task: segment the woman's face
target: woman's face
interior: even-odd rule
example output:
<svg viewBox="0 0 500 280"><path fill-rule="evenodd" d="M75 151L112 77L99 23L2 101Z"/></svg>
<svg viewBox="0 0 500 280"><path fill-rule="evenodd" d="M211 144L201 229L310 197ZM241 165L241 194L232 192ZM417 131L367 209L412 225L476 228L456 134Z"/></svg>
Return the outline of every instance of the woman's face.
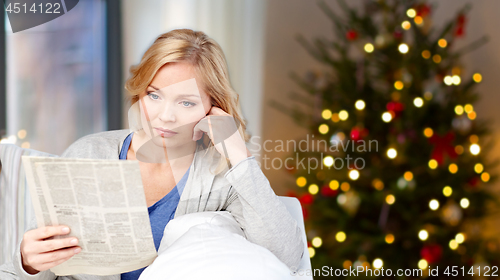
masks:
<svg viewBox="0 0 500 280"><path fill-rule="evenodd" d="M158 70L153 80L144 93L140 95L139 102L142 126L146 135L159 147L176 147L193 143L193 128L199 121L207 115L211 108L211 98L204 92L200 79L195 78L195 70L193 66L186 62L178 62L167 64Z"/></svg>

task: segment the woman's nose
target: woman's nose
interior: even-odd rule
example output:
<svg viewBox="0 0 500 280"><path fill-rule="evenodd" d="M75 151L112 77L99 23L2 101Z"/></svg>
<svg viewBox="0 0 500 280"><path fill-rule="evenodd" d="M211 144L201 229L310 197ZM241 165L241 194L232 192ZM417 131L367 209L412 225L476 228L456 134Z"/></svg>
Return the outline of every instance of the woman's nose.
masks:
<svg viewBox="0 0 500 280"><path fill-rule="evenodd" d="M167 105L160 114L159 117L159 119L163 122L175 122L176 120L176 116L175 111L172 107Z"/></svg>

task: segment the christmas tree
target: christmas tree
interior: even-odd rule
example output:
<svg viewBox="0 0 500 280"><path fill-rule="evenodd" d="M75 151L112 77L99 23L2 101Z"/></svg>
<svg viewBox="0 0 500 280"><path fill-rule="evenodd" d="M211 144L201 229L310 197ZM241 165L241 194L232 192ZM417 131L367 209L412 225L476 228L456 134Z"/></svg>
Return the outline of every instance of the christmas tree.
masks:
<svg viewBox="0 0 500 280"><path fill-rule="evenodd" d="M298 40L312 56L325 66L324 71L291 76L304 92L291 94L291 98L302 105L289 108L275 101L271 105L294 118L297 124L309 128L313 143L307 151L301 150L293 155L308 162L314 159L322 165L314 170L300 166L288 166L297 183L288 194L298 196L303 208L313 269L361 267L368 269L392 269L392 276L383 279L416 279L415 275L396 277L397 269L422 269L422 278L428 277L432 268L439 267L437 279L453 276L465 279L486 275L498 275L498 245L496 240L483 240L477 221L486 215L490 205L498 206L498 202L488 191L488 187L497 177L491 172L497 163L489 152L492 143L487 141L489 122L477 118L474 104L478 99L475 85L483 80L480 73L467 71L459 60L465 52L475 50L488 40L483 36L465 48L457 49L453 45L464 35L469 6L465 7L443 27L434 27L431 22L432 6L422 1L367 1L363 10L350 8L344 1L339 1L341 16L322 1L318 5L332 21L336 39L317 38L312 44L299 35ZM315 278L333 274L315 272ZM357 279L366 274L345 277Z"/></svg>

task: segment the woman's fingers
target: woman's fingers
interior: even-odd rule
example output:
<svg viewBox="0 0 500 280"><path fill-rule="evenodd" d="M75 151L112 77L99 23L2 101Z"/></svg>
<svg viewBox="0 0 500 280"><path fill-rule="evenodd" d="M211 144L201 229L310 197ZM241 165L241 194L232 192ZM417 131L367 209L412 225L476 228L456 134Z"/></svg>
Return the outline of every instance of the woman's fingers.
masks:
<svg viewBox="0 0 500 280"><path fill-rule="evenodd" d="M234 134L237 130L236 120L232 116L225 114L227 115L212 115L205 117L198 122L194 127L193 140L195 141L200 139L203 135L203 133L207 133L207 134L213 142L215 144L221 143Z"/></svg>
<svg viewBox="0 0 500 280"><path fill-rule="evenodd" d="M45 253L40 255L40 259L41 263L39 265L37 270L42 271L48 270L49 269L66 261L81 251L81 248L77 246L69 248L58 250L53 252ZM47 262L42 262L46 260L50 260Z"/></svg>
<svg viewBox="0 0 500 280"><path fill-rule="evenodd" d="M69 227L65 226L47 226L45 227L44 227L33 230L26 232L24 238L35 240L42 240L58 235L64 235L69 233L70 231Z"/></svg>
<svg viewBox="0 0 500 280"><path fill-rule="evenodd" d="M61 239L48 239L52 237L67 234L71 231L68 226L48 226L28 231L24 234L20 250L23 267L27 272L32 274L46 270L56 265L55 262L61 263L73 256L81 251L81 248L74 245L78 244L78 240L74 237L70 237Z"/></svg>
<svg viewBox="0 0 500 280"><path fill-rule="evenodd" d="M196 124L193 130L193 141L196 141L202 138L204 132L209 132L208 123L207 117L204 117Z"/></svg>
<svg viewBox="0 0 500 280"><path fill-rule="evenodd" d="M59 239L47 240L42 243L40 252L48 252L56 250L63 248L70 247L74 246L78 244L78 239L74 237L70 237L70 238Z"/></svg>

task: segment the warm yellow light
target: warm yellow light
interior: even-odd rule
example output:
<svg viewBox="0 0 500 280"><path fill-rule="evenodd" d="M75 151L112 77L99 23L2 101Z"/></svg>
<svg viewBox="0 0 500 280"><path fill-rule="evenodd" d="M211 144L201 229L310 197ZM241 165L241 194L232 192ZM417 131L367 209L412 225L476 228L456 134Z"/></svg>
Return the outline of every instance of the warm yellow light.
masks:
<svg viewBox="0 0 500 280"><path fill-rule="evenodd" d="M412 8L411 8L406 11L408 12L406 12L408 17L413 18L416 16L416 11Z"/></svg>
<svg viewBox="0 0 500 280"><path fill-rule="evenodd" d="M315 253L315 249L311 247L308 247L308 251L309 251L310 258L314 257Z"/></svg>
<svg viewBox="0 0 500 280"><path fill-rule="evenodd" d="M461 74L461 70L460 67L456 66L452 68L452 75L459 75Z"/></svg>
<svg viewBox="0 0 500 280"><path fill-rule="evenodd" d="M26 130L22 129L18 131L17 135L19 139L23 139L25 138L27 134Z"/></svg>
<svg viewBox="0 0 500 280"><path fill-rule="evenodd" d="M432 58L435 63L440 63L442 59L440 55L437 54L432 57L434 58Z"/></svg>
<svg viewBox="0 0 500 280"><path fill-rule="evenodd" d="M384 184L380 179L376 178L373 180L372 181L372 185L375 189L380 191L381 190L384 188Z"/></svg>
<svg viewBox="0 0 500 280"><path fill-rule="evenodd" d="M403 21L401 26L402 26L403 29L408 30L411 28L411 23L408 21Z"/></svg>
<svg viewBox="0 0 500 280"><path fill-rule="evenodd" d="M426 129L425 127L423 134L424 132L424 135L428 138L432 137L433 133L433 130L431 128L427 127Z"/></svg>
<svg viewBox="0 0 500 280"><path fill-rule="evenodd" d="M475 172L479 174L482 172L483 172L484 168L484 167L481 163L477 163L476 165L475 163L474 170Z"/></svg>
<svg viewBox="0 0 500 280"><path fill-rule="evenodd" d="M449 247L453 250L457 249L458 248L458 244L456 240L455 241L454 239L449 242Z"/></svg>
<svg viewBox="0 0 500 280"><path fill-rule="evenodd" d="M358 170L352 170L349 172L349 176L351 180L356 180L358 179L360 174Z"/></svg>
<svg viewBox="0 0 500 280"><path fill-rule="evenodd" d="M461 105L457 105L455 108L455 113L458 115L462 115L464 111L464 109Z"/></svg>
<svg viewBox="0 0 500 280"><path fill-rule="evenodd" d="M318 129L321 134L325 134L328 133L329 129L328 125L324 124L321 124Z"/></svg>
<svg viewBox="0 0 500 280"><path fill-rule="evenodd" d="M343 141L345 138L345 134L342 132L340 132L336 134L340 141Z"/></svg>
<svg viewBox="0 0 500 280"><path fill-rule="evenodd" d="M419 97L416 97L413 102L415 106L419 108L423 106L423 99Z"/></svg>
<svg viewBox="0 0 500 280"><path fill-rule="evenodd" d="M461 83L461 79L460 76L456 75L455 75L453 76L452 77L452 83L455 85L459 85Z"/></svg>
<svg viewBox="0 0 500 280"><path fill-rule="evenodd" d="M374 268L375 269L379 269L383 266L383 262L382 259L378 258L374 260L372 264Z"/></svg>
<svg viewBox="0 0 500 280"><path fill-rule="evenodd" d="M385 201L386 199L386 203L390 205L392 205L395 201L395 196L391 194L389 195L387 195Z"/></svg>
<svg viewBox="0 0 500 280"><path fill-rule="evenodd" d="M399 45L398 49L400 53L406 54L409 50L409 48L407 44L403 43Z"/></svg>
<svg viewBox="0 0 500 280"><path fill-rule="evenodd" d="M339 187L339 182L336 180L331 180L329 184L329 187L333 190L337 190Z"/></svg>
<svg viewBox="0 0 500 280"><path fill-rule="evenodd" d="M464 111L467 113L469 113L473 111L473 106L470 104L466 104L464 107Z"/></svg>
<svg viewBox="0 0 500 280"><path fill-rule="evenodd" d="M438 165L437 161L433 159L431 159L428 164L429 168L434 169L436 169Z"/></svg>
<svg viewBox="0 0 500 280"><path fill-rule="evenodd" d="M345 260L343 263L343 268L347 269L348 270L351 268L352 264L353 263L349 260Z"/></svg>
<svg viewBox="0 0 500 280"><path fill-rule="evenodd" d="M319 187L315 184L311 184L308 189L309 193L313 194L314 195L318 193L319 189Z"/></svg>
<svg viewBox="0 0 500 280"><path fill-rule="evenodd" d="M428 59L432 56L431 55L430 51L426 50L425 50L423 51L422 52L422 56L424 59Z"/></svg>
<svg viewBox="0 0 500 280"><path fill-rule="evenodd" d="M474 134L470 136L469 139L471 143L478 143L479 139L477 135Z"/></svg>
<svg viewBox="0 0 500 280"><path fill-rule="evenodd" d="M439 203L436 199L432 199L431 201L430 199L429 206L430 209L435 211L436 210L439 208Z"/></svg>
<svg viewBox="0 0 500 280"><path fill-rule="evenodd" d="M296 180L296 184L300 187L304 187L305 186L307 182L306 178L301 176L302 177L298 177Z"/></svg>
<svg viewBox="0 0 500 280"><path fill-rule="evenodd" d="M455 164L453 163L449 165L449 169L450 173L455 174L458 170L458 166Z"/></svg>
<svg viewBox="0 0 500 280"><path fill-rule="evenodd" d="M350 184L347 182L343 182L340 186L340 187L342 191L347 192L350 188Z"/></svg>
<svg viewBox="0 0 500 280"><path fill-rule="evenodd" d="M490 180L490 176L489 173L485 172L481 174L481 180L484 182L488 182Z"/></svg>
<svg viewBox="0 0 500 280"><path fill-rule="evenodd" d="M480 146L477 144L472 144L470 147L470 152L474 155L478 155L480 152Z"/></svg>
<svg viewBox="0 0 500 280"><path fill-rule="evenodd" d="M453 192L451 187L450 186L446 186L443 188L443 192L444 196L448 197L451 196L452 192Z"/></svg>
<svg viewBox="0 0 500 280"><path fill-rule="evenodd" d="M397 151L393 148L391 148L387 150L387 156L392 159L394 159L397 155Z"/></svg>
<svg viewBox="0 0 500 280"><path fill-rule="evenodd" d="M461 207L465 209L466 207L467 209L470 203L468 199L466 198L462 198L460 201L460 203Z"/></svg>
<svg viewBox="0 0 500 280"><path fill-rule="evenodd" d="M394 242L394 238L395 239L393 234L387 234L385 237L385 239L386 243L391 244Z"/></svg>
<svg viewBox="0 0 500 280"><path fill-rule="evenodd" d="M411 181L413 178L413 173L409 171L408 171L404 173L404 179L407 181Z"/></svg>
<svg viewBox="0 0 500 280"><path fill-rule="evenodd" d="M339 119L343 121L347 120L349 115L347 111L345 110L341 110L339 113Z"/></svg>
<svg viewBox="0 0 500 280"><path fill-rule="evenodd" d="M328 167L331 167L333 165L334 161L333 157L331 156L326 156L323 160L324 165Z"/></svg>
<svg viewBox="0 0 500 280"><path fill-rule="evenodd" d="M325 120L326 120L331 118L332 114L331 110L327 109L325 109L324 111L323 109L322 116Z"/></svg>
<svg viewBox="0 0 500 280"><path fill-rule="evenodd" d="M444 83L449 86L453 84L453 78L450 76L448 75L444 77Z"/></svg>
<svg viewBox="0 0 500 280"><path fill-rule="evenodd" d="M424 98L427 100L431 100L433 95L432 92L428 91L427 90L424 94Z"/></svg>
<svg viewBox="0 0 500 280"><path fill-rule="evenodd" d="M465 235L462 233L458 233L455 238L455 239L458 244L462 244L465 240Z"/></svg>
<svg viewBox="0 0 500 280"><path fill-rule="evenodd" d="M342 231L338 231L340 232L337 232L336 236L336 240L339 242L341 242L345 241L346 237L346 234Z"/></svg>
<svg viewBox="0 0 500 280"><path fill-rule="evenodd" d="M482 75L480 73L477 73L473 74L473 80L477 83L481 82L482 80Z"/></svg>
<svg viewBox="0 0 500 280"><path fill-rule="evenodd" d="M418 236L420 240L424 241L428 239L428 232L425 230L423 229L419 231Z"/></svg>
<svg viewBox="0 0 500 280"><path fill-rule="evenodd" d="M464 150L463 147L464 146L458 145L456 146L455 147L455 151L458 155L462 154Z"/></svg>
<svg viewBox="0 0 500 280"><path fill-rule="evenodd" d="M340 120L339 115L338 113L333 113L331 119L332 121L336 123L337 122Z"/></svg>
<svg viewBox="0 0 500 280"><path fill-rule="evenodd" d="M474 120L476 117L476 112L473 111L467 114L467 115L469 119Z"/></svg>
<svg viewBox="0 0 500 280"><path fill-rule="evenodd" d="M420 16L416 16L414 19L415 23L418 25L424 24L423 23L423 18Z"/></svg>
<svg viewBox="0 0 500 280"><path fill-rule="evenodd" d="M398 90L399 90L403 89L404 85L402 81L397 81L394 83L394 87Z"/></svg>
<svg viewBox="0 0 500 280"><path fill-rule="evenodd" d="M418 267L423 270L427 269L428 267L428 263L425 259L421 259L418 263Z"/></svg>
<svg viewBox="0 0 500 280"><path fill-rule="evenodd" d="M447 41L444 39L440 39L439 41L438 39L438 44L441 48L445 48L447 45Z"/></svg>
<svg viewBox="0 0 500 280"><path fill-rule="evenodd" d="M316 247L317 248L321 246L322 244L322 239L319 237L314 237L311 242L312 246Z"/></svg>
<svg viewBox="0 0 500 280"><path fill-rule="evenodd" d="M358 110L363 110L365 107L365 102L362 100L357 100L355 104L355 108Z"/></svg>
<svg viewBox="0 0 500 280"><path fill-rule="evenodd" d="M373 44L369 43L368 43L366 45L365 43L364 49L367 53L371 53L374 51L374 47Z"/></svg>
<svg viewBox="0 0 500 280"><path fill-rule="evenodd" d="M391 121L392 119L392 114L388 112L386 112L382 114L382 120L387 123Z"/></svg>

